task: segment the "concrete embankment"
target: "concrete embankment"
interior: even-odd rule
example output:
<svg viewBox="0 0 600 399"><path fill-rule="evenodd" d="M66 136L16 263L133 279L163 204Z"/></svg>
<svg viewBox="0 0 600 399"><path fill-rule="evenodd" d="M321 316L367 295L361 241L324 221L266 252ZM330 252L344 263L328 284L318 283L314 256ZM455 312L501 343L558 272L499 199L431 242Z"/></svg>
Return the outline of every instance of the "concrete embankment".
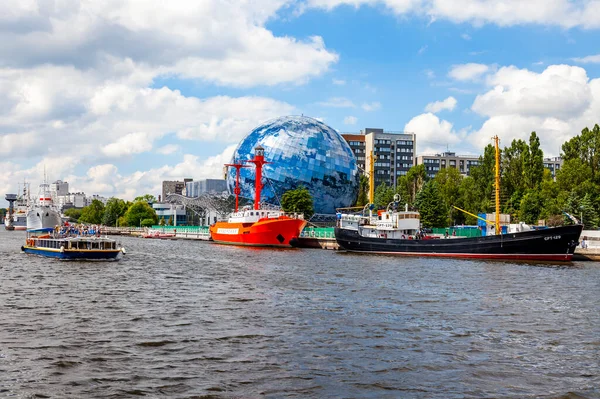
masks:
<svg viewBox="0 0 600 399"><path fill-rule="evenodd" d="M576 248L574 256L574 260L600 261L600 230L583 230L580 239L580 245Z"/></svg>
<svg viewBox="0 0 600 399"><path fill-rule="evenodd" d="M210 240L210 235L208 230L208 226L152 226L151 228L139 227L102 227L101 230L103 234L112 235L125 235L149 238L170 239Z"/></svg>

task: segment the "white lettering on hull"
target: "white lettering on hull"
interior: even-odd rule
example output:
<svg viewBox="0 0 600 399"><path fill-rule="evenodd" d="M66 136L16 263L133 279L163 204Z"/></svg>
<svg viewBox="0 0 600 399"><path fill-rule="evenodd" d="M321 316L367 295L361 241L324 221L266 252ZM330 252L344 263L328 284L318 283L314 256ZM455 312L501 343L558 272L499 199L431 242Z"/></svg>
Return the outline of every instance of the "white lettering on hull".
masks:
<svg viewBox="0 0 600 399"><path fill-rule="evenodd" d="M239 234L239 229L237 228L218 228L217 230L217 234L231 235L235 235Z"/></svg>

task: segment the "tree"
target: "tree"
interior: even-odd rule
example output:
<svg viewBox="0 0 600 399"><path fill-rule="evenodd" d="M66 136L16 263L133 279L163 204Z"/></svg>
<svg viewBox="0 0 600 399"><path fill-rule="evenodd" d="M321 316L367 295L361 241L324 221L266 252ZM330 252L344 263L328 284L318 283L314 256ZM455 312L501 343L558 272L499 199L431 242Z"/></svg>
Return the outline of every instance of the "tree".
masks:
<svg viewBox="0 0 600 399"><path fill-rule="evenodd" d="M542 199L538 191L534 190L528 190L521 200L520 208L519 213L519 220L528 224L537 224L540 214L542 210Z"/></svg>
<svg viewBox="0 0 600 399"><path fill-rule="evenodd" d="M396 186L396 192L400 197L400 205L408 204L411 208L413 204L412 191L412 183L408 179L407 175L403 175L398 178Z"/></svg>
<svg viewBox="0 0 600 399"><path fill-rule="evenodd" d="M115 226L119 218L125 214L127 208L126 204L124 200L112 197L108 200L104 209L104 213L102 219L102 224L106 226Z"/></svg>
<svg viewBox="0 0 600 399"><path fill-rule="evenodd" d="M590 193L586 193L582 199L579 206L580 210L580 215L582 218L581 222L583 223L586 229L592 229L594 230L598 228L598 214L592 200Z"/></svg>
<svg viewBox="0 0 600 399"><path fill-rule="evenodd" d="M495 147L488 143L484 150L484 155L479 157L479 164L471 168L470 174L475 182L476 190L478 197L482 200L481 204L486 206L480 211L488 211L491 203L491 198L494 187L495 175Z"/></svg>
<svg viewBox="0 0 600 399"><path fill-rule="evenodd" d="M123 218L125 223L124 225L131 226L140 226L142 220L147 219L152 219L154 225L156 224L158 219L155 210L146 202L142 201L138 201L133 203L126 212ZM122 225L120 221L118 225Z"/></svg>
<svg viewBox="0 0 600 399"><path fill-rule="evenodd" d="M428 180L427 172L425 166L426 165L421 164L411 167L406 176L406 183L403 182L403 184L406 188L407 194L402 201L410 204L414 204L416 200L417 194L420 192L424 185Z"/></svg>
<svg viewBox="0 0 600 399"><path fill-rule="evenodd" d="M464 178L463 178L458 189L459 193L456 206L457 206L471 213L476 214L487 209L488 205L486 200L481 198L480 197L477 191L477 186L475 180L469 176ZM467 214L464 214L464 223L466 224L473 225L477 223L477 218Z"/></svg>
<svg viewBox="0 0 600 399"><path fill-rule="evenodd" d="M394 189L390 187L383 181L376 189L374 195L374 203L376 209L386 208L389 203L393 201L394 193L395 195Z"/></svg>
<svg viewBox="0 0 600 399"><path fill-rule="evenodd" d="M303 186L301 186L293 190L289 190L282 195L281 201L282 209L286 212L300 213L304 214L305 219L310 219L314 213L313 199L308 189Z"/></svg>
<svg viewBox="0 0 600 399"><path fill-rule="evenodd" d="M600 127L596 123L591 130L587 127L582 130L581 135L573 137L573 138L562 145L563 155L565 161L580 159L579 160L590 168L593 182L599 183L600 177Z"/></svg>
<svg viewBox="0 0 600 399"><path fill-rule="evenodd" d="M456 221L463 222L465 218L461 212L452 207L454 205L458 205L459 189L462 180L462 176L458 170L454 167L450 167L439 170L434 179L438 186L440 197L445 206L448 211L448 220L447 224L450 224Z"/></svg>
<svg viewBox="0 0 600 399"><path fill-rule="evenodd" d="M71 208L64 211L64 215L68 217L70 222L78 222L79 218L80 218L82 213L82 209L72 208Z"/></svg>
<svg viewBox="0 0 600 399"><path fill-rule="evenodd" d="M437 182L431 181L425 184L418 195L415 203L419 210L422 226L430 228L433 227L443 227L447 226L447 210L440 196Z"/></svg>
<svg viewBox="0 0 600 399"><path fill-rule="evenodd" d="M562 216L556 219L556 215L561 215L566 199L566 194L560 191L559 187L552 177L550 170L545 169L541 185L540 186L540 196L543 202L542 211L539 218L549 219L554 216L555 221L559 219L562 220Z"/></svg>
<svg viewBox="0 0 600 399"><path fill-rule="evenodd" d="M356 206L363 207L368 203L369 199L369 179L366 175L362 175L360 176L359 185L359 191Z"/></svg>
<svg viewBox="0 0 600 399"><path fill-rule="evenodd" d="M524 176L525 186L530 189L536 189L541 183L543 178L544 170L543 158L544 158L543 152L540 147L540 141L534 130L530 136L528 149L524 154Z"/></svg>
<svg viewBox="0 0 600 399"><path fill-rule="evenodd" d="M157 202L156 197L150 194L144 194L144 195L136 197L133 202L142 201L149 203L153 203Z"/></svg>
<svg viewBox="0 0 600 399"><path fill-rule="evenodd" d="M146 218L148 219L143 219L141 222L141 227L152 227L155 223L155 221L151 218Z"/></svg>
<svg viewBox="0 0 600 399"><path fill-rule="evenodd" d="M574 188L579 186L588 180L592 180L592 172L590 166L584 163L582 159L575 158L577 159L571 159L565 160L561 169L556 172L556 180L558 185L561 190L569 192Z"/></svg>
<svg viewBox="0 0 600 399"><path fill-rule="evenodd" d="M509 198L513 197L514 194L517 193L517 199L521 198L526 186L524 180L524 172L525 166L524 159L529 149L526 143L522 140L513 140L510 146L503 149L501 158L502 172L502 194ZM518 210L518 205L516 207Z"/></svg>
<svg viewBox="0 0 600 399"><path fill-rule="evenodd" d="M101 224L104 213L104 205L100 200L94 199L90 205L83 208L80 218L79 217L79 222L83 223L96 224Z"/></svg>

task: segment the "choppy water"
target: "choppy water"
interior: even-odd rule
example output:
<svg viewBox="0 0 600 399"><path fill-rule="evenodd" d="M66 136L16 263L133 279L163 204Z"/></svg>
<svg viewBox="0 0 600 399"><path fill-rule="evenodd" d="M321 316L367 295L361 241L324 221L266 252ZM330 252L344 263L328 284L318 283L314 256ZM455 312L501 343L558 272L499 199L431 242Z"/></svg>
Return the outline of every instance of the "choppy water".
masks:
<svg viewBox="0 0 600 399"><path fill-rule="evenodd" d="M62 262L19 253L25 233L0 231L0 397L98 398L161 397L180 398L600 398L600 263L575 263L570 267L488 262L353 255L321 250L272 250L219 246L205 242L149 240L122 237L128 253L121 262Z"/></svg>

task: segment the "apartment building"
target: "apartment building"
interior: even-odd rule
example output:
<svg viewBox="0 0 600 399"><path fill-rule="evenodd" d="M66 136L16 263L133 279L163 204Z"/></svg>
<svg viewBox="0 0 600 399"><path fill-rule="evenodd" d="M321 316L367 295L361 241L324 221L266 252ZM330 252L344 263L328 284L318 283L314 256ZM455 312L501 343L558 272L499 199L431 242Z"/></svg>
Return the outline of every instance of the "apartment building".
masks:
<svg viewBox="0 0 600 399"><path fill-rule="evenodd" d="M451 167L456 169L463 175L470 176L470 167L479 165L479 156L475 156L457 155L453 152L445 152L440 154L426 155L421 155L416 158L416 165L424 164L425 166L428 177L433 178L442 169Z"/></svg>
<svg viewBox="0 0 600 399"><path fill-rule="evenodd" d="M411 167L415 165L416 141L416 137L415 133L388 131L378 128L366 128L358 134L342 134L356 157L358 166L361 174L368 172L370 165L370 154L374 153L374 182L376 187L384 182L389 186L396 187L398 177L406 174Z"/></svg>
<svg viewBox="0 0 600 399"><path fill-rule="evenodd" d="M556 175L557 171L561 169L563 164L563 159L560 157L553 157L551 158L544 158L543 161L544 167L550 170L553 178L556 178Z"/></svg>

